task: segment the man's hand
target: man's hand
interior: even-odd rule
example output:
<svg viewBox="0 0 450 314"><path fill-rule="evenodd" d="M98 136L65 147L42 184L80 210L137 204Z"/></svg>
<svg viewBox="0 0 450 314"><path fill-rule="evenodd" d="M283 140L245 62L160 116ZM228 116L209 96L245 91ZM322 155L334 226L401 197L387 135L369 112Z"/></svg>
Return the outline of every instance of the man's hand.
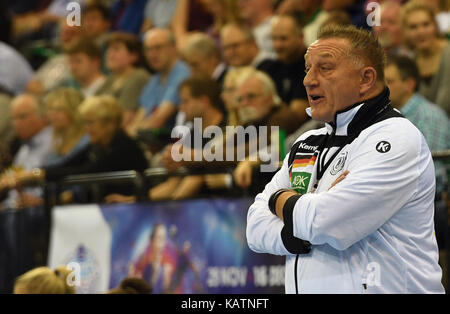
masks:
<svg viewBox="0 0 450 314"><path fill-rule="evenodd" d="M174 161L172 157L172 149L173 145L168 145L164 150L162 158L162 161L165 168L170 172L176 171L178 169L183 165L182 161L178 162ZM180 154L183 154L182 147L181 148Z"/></svg>

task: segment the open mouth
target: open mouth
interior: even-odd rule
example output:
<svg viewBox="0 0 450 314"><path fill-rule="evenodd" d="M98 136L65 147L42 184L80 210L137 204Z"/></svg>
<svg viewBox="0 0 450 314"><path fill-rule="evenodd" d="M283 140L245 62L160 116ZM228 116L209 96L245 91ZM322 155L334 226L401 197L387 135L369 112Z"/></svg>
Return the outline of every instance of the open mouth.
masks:
<svg viewBox="0 0 450 314"><path fill-rule="evenodd" d="M324 96L318 95L310 95L309 98L310 98L310 102L312 103L316 103L320 101L324 98Z"/></svg>

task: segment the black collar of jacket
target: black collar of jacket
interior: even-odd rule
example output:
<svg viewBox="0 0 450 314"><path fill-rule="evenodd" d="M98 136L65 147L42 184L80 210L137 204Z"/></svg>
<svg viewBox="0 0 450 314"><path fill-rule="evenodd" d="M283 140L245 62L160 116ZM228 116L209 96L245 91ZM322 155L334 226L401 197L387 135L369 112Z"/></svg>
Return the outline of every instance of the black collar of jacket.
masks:
<svg viewBox="0 0 450 314"><path fill-rule="evenodd" d="M390 92L387 86L383 91L379 94L373 98L356 103L350 106L343 110L336 112L334 118L333 122L329 123L332 127L335 132L336 128L336 123L338 115L343 114L361 105L362 105L351 121L348 126L347 133L348 135L357 134L372 124L379 120L384 113L394 111L389 98Z"/></svg>

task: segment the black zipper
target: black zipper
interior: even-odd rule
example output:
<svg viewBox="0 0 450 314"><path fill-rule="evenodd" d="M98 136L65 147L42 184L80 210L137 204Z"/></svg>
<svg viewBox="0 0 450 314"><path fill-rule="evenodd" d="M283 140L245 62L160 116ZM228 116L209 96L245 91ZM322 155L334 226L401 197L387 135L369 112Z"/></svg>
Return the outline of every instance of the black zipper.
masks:
<svg viewBox="0 0 450 314"><path fill-rule="evenodd" d="M297 253L294 267L294 274L295 286L296 294L299 294L298 287L297 269L298 265L299 253L298 255Z"/></svg>

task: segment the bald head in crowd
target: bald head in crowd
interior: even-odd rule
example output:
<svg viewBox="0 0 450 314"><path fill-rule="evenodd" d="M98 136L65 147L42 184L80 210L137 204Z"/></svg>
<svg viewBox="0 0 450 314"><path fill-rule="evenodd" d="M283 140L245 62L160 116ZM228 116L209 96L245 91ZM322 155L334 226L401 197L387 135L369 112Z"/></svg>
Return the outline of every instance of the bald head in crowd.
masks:
<svg viewBox="0 0 450 314"><path fill-rule="evenodd" d="M47 123L47 119L45 118L43 106L35 96L28 94L24 94L18 96L12 100L11 107L11 113L14 131L21 140L28 141L46 127Z"/></svg>
<svg viewBox="0 0 450 314"><path fill-rule="evenodd" d="M218 47L214 40L209 36L205 34L201 33L195 33L189 37L186 44L183 49L182 53L184 58L189 65L193 75L199 77L203 76L206 77L212 77L215 70L221 61L220 52Z"/></svg>
<svg viewBox="0 0 450 314"><path fill-rule="evenodd" d="M303 31L301 26L294 16L290 15L281 15L275 17L272 21L271 34L273 46L278 58L281 62L289 64L290 63L295 62L301 58L306 48L304 42L304 38Z"/></svg>
<svg viewBox="0 0 450 314"><path fill-rule="evenodd" d="M388 50L397 47L401 44L402 40L402 36L401 13L401 6L398 2L392 1L386 1L381 4L380 9L380 15L381 21L380 25L373 25L373 31L379 42L382 47Z"/></svg>
<svg viewBox="0 0 450 314"><path fill-rule="evenodd" d="M251 30L243 26L236 24L227 24L222 29L220 34L222 46L222 55L226 64L233 67L238 67L251 65L253 61L259 53L259 49L252 34Z"/></svg>
<svg viewBox="0 0 450 314"><path fill-rule="evenodd" d="M168 72L176 61L178 56L177 57L177 52L175 38L173 34L170 30L161 28L153 28L145 33L144 42L144 48L145 56L151 68L158 72Z"/></svg>

